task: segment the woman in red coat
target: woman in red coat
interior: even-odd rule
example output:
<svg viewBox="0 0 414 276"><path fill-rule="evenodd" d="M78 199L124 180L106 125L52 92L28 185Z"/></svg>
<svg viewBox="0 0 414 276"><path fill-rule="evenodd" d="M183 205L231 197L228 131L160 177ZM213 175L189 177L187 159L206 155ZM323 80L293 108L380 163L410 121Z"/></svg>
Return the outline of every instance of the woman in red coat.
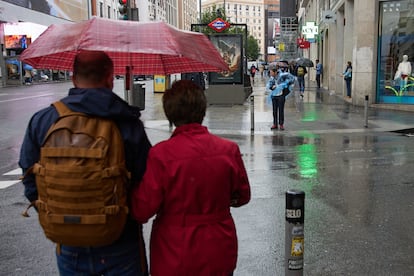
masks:
<svg viewBox="0 0 414 276"><path fill-rule="evenodd" d="M182 80L175 83L163 96L163 107L168 120L176 126L171 138L154 146L150 151L147 163L147 169L139 186L133 193L132 211L134 218L143 224L156 214L152 227L150 246L151 276L186 275L201 275L227 276L232 274L236 267L238 246L235 226L229 207L238 207L248 203L250 199L250 186L239 148L236 143L211 134L206 127L201 125L206 111L206 99L204 93L198 86L187 80Z"/></svg>

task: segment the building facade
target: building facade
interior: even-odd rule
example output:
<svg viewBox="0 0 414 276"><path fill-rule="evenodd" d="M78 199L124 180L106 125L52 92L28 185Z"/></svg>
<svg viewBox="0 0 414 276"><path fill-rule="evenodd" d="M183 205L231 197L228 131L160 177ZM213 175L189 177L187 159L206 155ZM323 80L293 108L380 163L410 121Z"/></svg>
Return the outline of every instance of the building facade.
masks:
<svg viewBox="0 0 414 276"><path fill-rule="evenodd" d="M318 58L324 66L324 71L322 82L324 87L341 95L346 95L343 73L349 60L352 64L352 103L356 105L363 105L366 100L381 107L414 111L414 81L413 74L414 46L414 0L391 0L387 1L379 0L372 1L360 0L301 0L299 4L299 21L302 27L308 22L315 22L319 28L317 38L311 45L310 49L302 54L314 60Z"/></svg>
<svg viewBox="0 0 414 276"><path fill-rule="evenodd" d="M214 6L217 8L221 8L225 11L225 15L227 19L230 23L243 24L247 24L248 33L254 37L257 41L259 46L259 50L261 55L261 59L265 58L267 51L265 47L267 41L265 34L265 28L266 24L265 19L265 6L263 0L228 0L224 1L212 0L206 0L202 2L202 12L211 11Z"/></svg>

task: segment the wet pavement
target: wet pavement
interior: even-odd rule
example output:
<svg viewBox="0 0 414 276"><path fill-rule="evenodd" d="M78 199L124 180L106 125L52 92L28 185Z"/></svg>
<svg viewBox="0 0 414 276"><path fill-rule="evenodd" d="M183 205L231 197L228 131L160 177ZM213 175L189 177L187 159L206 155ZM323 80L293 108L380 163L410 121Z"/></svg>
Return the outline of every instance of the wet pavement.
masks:
<svg viewBox="0 0 414 276"><path fill-rule="evenodd" d="M292 188L305 191L305 218L304 275L414 275L414 214L414 139L406 130L414 128L414 114L409 112L385 110L369 108L366 118L364 108L353 106L341 96L317 89L313 83L309 84L303 100L295 92L287 99L285 114L285 131L270 131L272 123L271 105L267 103L263 80L256 76L254 90L254 130L252 131L251 103L249 98L243 105L209 105L204 123L212 133L233 140L239 145L250 181L252 192L252 198L249 204L240 208L232 208L232 214L236 223L239 242L239 257L235 276L262 276L285 275L285 193ZM52 245L45 239L35 216L24 219L18 215L27 204L22 195L22 186L16 185L0 191L0 208L2 228L0 232L0 275L57 275ZM3 100L0 113L4 128L20 137L32 112L65 94L70 84L58 83L31 87L22 87L1 89L0 100L14 95L21 100ZM146 107L142 114L148 136L153 144L168 138L172 131L163 113L161 103L162 93L153 93L151 81L145 81L146 91ZM2 151L4 163L15 163L18 146L10 143L20 144L21 137L12 139L7 133L3 143ZM123 97L122 80L116 80L115 91ZM148 245L151 223L144 226L146 240Z"/></svg>
<svg viewBox="0 0 414 276"><path fill-rule="evenodd" d="M254 114L252 118L250 98L242 105L209 105L204 123L211 132L239 143L252 188L252 201L246 206L232 211L237 226L239 239L239 261L235 275L284 275L285 229L285 194L290 188L305 191L305 238L304 275L414 275L414 240L413 236L414 218L412 211L414 204L414 152L413 139L404 134L414 127L413 113L352 106L348 100L322 89L317 89L312 82L301 100L297 91L287 99L285 114L285 131L271 131L272 115L265 91L265 80L256 77L254 88ZM153 142L169 138L170 130L159 104L162 94L148 93L147 105L143 115L148 134Z"/></svg>

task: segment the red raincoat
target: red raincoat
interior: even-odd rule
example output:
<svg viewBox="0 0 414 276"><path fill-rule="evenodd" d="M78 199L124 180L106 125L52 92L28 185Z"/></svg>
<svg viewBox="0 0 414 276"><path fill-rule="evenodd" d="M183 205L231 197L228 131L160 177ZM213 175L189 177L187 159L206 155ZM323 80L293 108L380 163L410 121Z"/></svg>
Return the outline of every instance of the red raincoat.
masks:
<svg viewBox="0 0 414 276"><path fill-rule="evenodd" d="M237 261L237 239L235 225L230 213L230 206L237 207L248 203L250 199L250 188L246 171L237 144L210 134L206 127L196 124L189 124L176 128L170 139L162 142L151 148L147 162L147 169L140 185L133 193L132 211L134 218L143 223L147 222L153 215L157 214L152 226L150 252L151 276L181 275L212 275L216 276L223 275L228 276L235 269Z"/></svg>

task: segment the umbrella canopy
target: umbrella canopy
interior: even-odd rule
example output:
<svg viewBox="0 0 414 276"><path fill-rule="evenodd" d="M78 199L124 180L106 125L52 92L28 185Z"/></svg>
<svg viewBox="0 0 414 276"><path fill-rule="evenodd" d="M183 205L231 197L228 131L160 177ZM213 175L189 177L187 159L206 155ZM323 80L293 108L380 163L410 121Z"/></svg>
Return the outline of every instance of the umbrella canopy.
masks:
<svg viewBox="0 0 414 276"><path fill-rule="evenodd" d="M280 67L289 67L289 65L288 61L283 60L279 60L281 61L272 62L269 64L269 68L276 68L277 66Z"/></svg>
<svg viewBox="0 0 414 276"><path fill-rule="evenodd" d="M45 68L72 71L74 56L81 50L94 50L106 52L114 62L114 74L126 75L126 67L130 66L133 74L153 74L166 75L175 73L196 72L208 72L228 70L228 67L217 50L207 37L201 33L180 30L164 22L143 22L115 20L93 17L92 19L72 24L66 24L52 25L21 54L20 59L36 68Z"/></svg>
<svg viewBox="0 0 414 276"><path fill-rule="evenodd" d="M313 61L307 58L301 57L296 60L296 64L299 65L306 67L313 67L314 65Z"/></svg>

